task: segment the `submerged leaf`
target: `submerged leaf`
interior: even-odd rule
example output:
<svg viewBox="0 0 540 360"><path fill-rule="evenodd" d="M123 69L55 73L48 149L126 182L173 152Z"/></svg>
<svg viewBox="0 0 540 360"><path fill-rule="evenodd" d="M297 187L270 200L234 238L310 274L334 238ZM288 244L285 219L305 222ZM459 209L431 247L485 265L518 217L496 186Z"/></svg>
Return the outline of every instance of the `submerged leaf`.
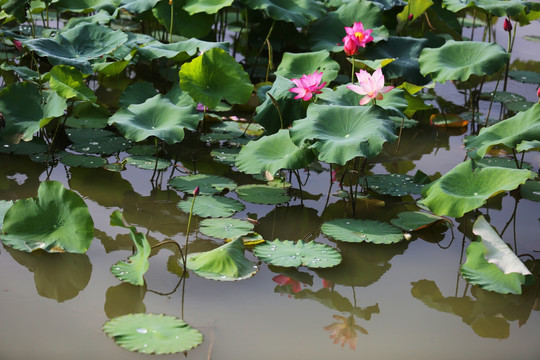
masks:
<svg viewBox="0 0 540 360"><path fill-rule="evenodd" d="M203 340L203 336L198 330L194 329L182 320L171 316L152 314L128 314L111 319L104 324L103 330L108 336L113 338L118 345L130 351L135 351L147 354L168 354L184 352L189 350L199 345Z"/></svg>
<svg viewBox="0 0 540 360"><path fill-rule="evenodd" d="M244 247L242 239L238 238L233 241L225 244L215 249L206 252L189 254L187 258L186 268L198 275L212 280L225 281L231 281L242 280L251 277L258 271L258 267L244 256Z"/></svg>
<svg viewBox="0 0 540 360"><path fill-rule="evenodd" d="M85 253L94 237L94 225L87 206L82 198L74 192L66 189L59 181L44 181L39 186L37 198L22 199L13 204L5 214L4 221L0 238L4 244L23 251L30 252L38 249L42 249L48 252L60 252Z"/></svg>

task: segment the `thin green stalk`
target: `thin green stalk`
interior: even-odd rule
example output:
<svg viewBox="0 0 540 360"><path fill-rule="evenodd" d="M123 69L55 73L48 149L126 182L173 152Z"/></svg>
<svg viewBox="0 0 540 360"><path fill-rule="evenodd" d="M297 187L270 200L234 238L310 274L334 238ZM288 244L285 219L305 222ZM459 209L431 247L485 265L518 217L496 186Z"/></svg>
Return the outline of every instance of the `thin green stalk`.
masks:
<svg viewBox="0 0 540 360"><path fill-rule="evenodd" d="M267 94L271 100L277 111L280 119L280 125L281 125L280 129L284 129L283 119L281 111L278 104L275 99L271 94L267 93Z"/></svg>
<svg viewBox="0 0 540 360"><path fill-rule="evenodd" d="M194 205L197 194L194 191L192 202L190 209L186 234L185 248L183 261L184 263L184 268L186 267L188 251L188 247L189 235L190 227L192 216Z"/></svg>
<svg viewBox="0 0 540 360"><path fill-rule="evenodd" d="M169 43L172 43L172 32L173 28L174 12L174 4L173 0L169 0L169 3L171 7L171 16L170 21L169 38Z"/></svg>
<svg viewBox="0 0 540 360"><path fill-rule="evenodd" d="M250 77L253 77L253 73L258 63L261 53L270 37L274 28L276 22L277 21L273 20L272 24L266 37L258 52L256 57L255 62L252 69L250 73Z"/></svg>
<svg viewBox="0 0 540 360"><path fill-rule="evenodd" d="M354 67L354 56L351 56L352 69L351 72L351 83L354 83L355 65Z"/></svg>
<svg viewBox="0 0 540 360"><path fill-rule="evenodd" d="M500 77L497 81L495 89L493 91L489 107L485 122L484 127L487 127L488 125L489 117L491 112L492 106L494 99L495 94L498 88L500 81Z"/></svg>

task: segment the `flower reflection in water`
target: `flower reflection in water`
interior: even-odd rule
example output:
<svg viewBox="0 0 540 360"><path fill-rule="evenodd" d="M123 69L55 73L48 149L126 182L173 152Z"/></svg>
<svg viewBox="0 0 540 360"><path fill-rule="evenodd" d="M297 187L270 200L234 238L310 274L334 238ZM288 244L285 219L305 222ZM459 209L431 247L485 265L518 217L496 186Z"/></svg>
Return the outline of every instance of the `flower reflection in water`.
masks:
<svg viewBox="0 0 540 360"><path fill-rule="evenodd" d="M350 349L355 350L356 345L358 338L357 331L367 335L367 331L363 328L357 325L356 325L354 317L351 315L347 318L339 315L335 315L332 317L340 322L335 322L323 328L331 332L330 338L334 338L334 344L341 343L342 348L348 342Z"/></svg>

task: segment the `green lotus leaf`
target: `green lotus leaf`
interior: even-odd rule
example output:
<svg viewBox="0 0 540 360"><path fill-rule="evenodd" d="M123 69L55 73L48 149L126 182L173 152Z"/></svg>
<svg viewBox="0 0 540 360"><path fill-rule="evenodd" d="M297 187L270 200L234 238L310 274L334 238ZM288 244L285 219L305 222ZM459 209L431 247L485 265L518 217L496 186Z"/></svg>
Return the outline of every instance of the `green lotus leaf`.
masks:
<svg viewBox="0 0 540 360"><path fill-rule="evenodd" d="M47 144L40 138L35 137L30 141L22 141L17 144L13 144L0 140L0 153L7 154L28 155L32 155L40 153L46 153L48 149Z"/></svg>
<svg viewBox="0 0 540 360"><path fill-rule="evenodd" d="M409 37L403 37L391 36L386 41L382 41L373 46L367 54L367 58L372 60L381 59L395 59L383 68L383 72L387 78L402 78L406 81L415 84L422 85L428 83L429 79L426 74L420 73L419 57L422 51L428 44L427 39L420 39Z"/></svg>
<svg viewBox="0 0 540 360"><path fill-rule="evenodd" d="M336 250L328 245L314 242L305 243L301 240L295 242L287 240L283 241L276 239L256 246L253 253L261 260L272 265L286 267L294 267L305 266L311 268L328 268L338 265L342 259L341 254Z"/></svg>
<svg viewBox="0 0 540 360"><path fill-rule="evenodd" d="M475 166L480 167L502 167L514 169L518 169L518 166L513 158L491 157L486 157L479 159L475 159ZM533 167L527 163L522 163L520 168L524 169L533 170Z"/></svg>
<svg viewBox="0 0 540 360"><path fill-rule="evenodd" d="M508 76L515 80L523 83L538 84L540 83L540 73L531 71L519 70L513 70L509 72Z"/></svg>
<svg viewBox="0 0 540 360"><path fill-rule="evenodd" d="M210 154L213 159L218 162L221 163L229 165L234 165L236 161L237 156L242 148L234 147L232 148L219 148L211 150Z"/></svg>
<svg viewBox="0 0 540 360"><path fill-rule="evenodd" d="M125 138L116 136L113 132L101 129L90 129L82 128L80 129L68 129L66 133L69 139L73 142L72 149L78 152L85 153L113 154L127 149L132 146L132 142Z"/></svg>
<svg viewBox="0 0 540 360"><path fill-rule="evenodd" d="M321 227L321 231L328 236L340 241L357 243L362 242L366 242L378 244L390 244L398 242L404 239L403 233L399 229L392 225L382 222L374 220L354 219L343 219L343 218L326 221Z"/></svg>
<svg viewBox="0 0 540 360"><path fill-rule="evenodd" d="M187 60L191 57L199 53L204 52L212 48L218 47L226 51L229 51L229 44L225 42L210 42L199 40L195 38L191 38L191 39L179 41L174 43L165 44L155 40L142 47L140 47L138 51L140 55L149 60L153 60L162 57L175 60L176 61Z"/></svg>
<svg viewBox="0 0 540 360"><path fill-rule="evenodd" d="M28 82L14 84L6 87L0 91L0 111L3 115L5 120L5 127L0 133L0 137L7 138L13 136L17 136L25 140L30 140L34 134L50 122L53 118L62 116L67 107L66 100L58 95L53 91L40 91L37 84Z"/></svg>
<svg viewBox="0 0 540 360"><path fill-rule="evenodd" d="M80 100L89 101L96 101L97 98L93 91L86 85L82 73L77 69L73 67L65 65L57 65L52 68L49 73L50 74L50 78L49 82L52 90L56 92L61 96L67 99L75 98Z"/></svg>
<svg viewBox="0 0 540 360"><path fill-rule="evenodd" d="M169 180L169 185L178 190L191 194L197 186L199 188L200 195L212 195L221 192L226 189L233 191L238 185L232 180L222 176L202 174L196 174L194 175L180 176L174 177Z"/></svg>
<svg viewBox="0 0 540 360"><path fill-rule="evenodd" d="M486 128L482 128L477 136L472 136L465 139L465 146L468 151L468 155L472 158L480 158L484 157L488 150L492 147L498 145L502 145L514 149L524 141L534 141L540 139L540 104L536 104L525 112L521 112L510 118Z"/></svg>
<svg viewBox="0 0 540 360"><path fill-rule="evenodd" d="M209 14L214 14L223 8L231 6L234 0L187 0L184 6L184 10L188 12L191 15L203 12Z"/></svg>
<svg viewBox="0 0 540 360"><path fill-rule="evenodd" d="M77 167L96 168L103 167L107 163L106 159L101 158L101 157L85 155L66 154L59 160L64 164L70 166Z"/></svg>
<svg viewBox="0 0 540 360"><path fill-rule="evenodd" d="M534 282L534 276L512 251L485 219L483 216L480 216L473 225L473 233L481 238L481 242L472 242L467 249L467 259L460 269L461 275L470 283L478 286L486 290L493 291L504 294L510 293L515 294L522 294L521 285Z"/></svg>
<svg viewBox="0 0 540 360"><path fill-rule="evenodd" d="M72 111L68 117L65 124L67 127L74 128L85 128L102 129L106 127L108 119L111 115L109 111L105 107L89 102L81 102L73 106Z"/></svg>
<svg viewBox="0 0 540 360"><path fill-rule="evenodd" d="M290 138L288 130L283 129L269 136L265 136L258 140L250 142L242 148L236 159L236 166L241 171L250 174L260 174L267 171L273 174L282 169L300 169L305 167L312 162L315 157L312 150L307 148L300 148L295 145Z"/></svg>
<svg viewBox="0 0 540 360"><path fill-rule="evenodd" d="M338 10L329 12L308 28L308 35L311 45L311 49L315 51L322 50L337 52L343 51L342 39L346 35L344 27L351 27L354 22L361 21L365 29L373 29L372 35L375 42L387 37L389 31L383 26L382 13L379 6L370 1L353 1L344 3L340 2ZM367 45L371 48L371 43Z"/></svg>
<svg viewBox="0 0 540 360"><path fill-rule="evenodd" d="M291 80L278 75L276 75L276 79L273 84L271 89L266 93L264 102L256 108L256 114L254 117L255 121L264 127L268 133L274 133L283 128L286 128L291 125L293 121L305 116L305 112L300 99L294 99L294 94L288 90L295 86ZM276 104L279 109L276 108Z"/></svg>
<svg viewBox="0 0 540 360"><path fill-rule="evenodd" d="M136 145L127 150L127 151L130 155L141 156L155 156L156 151L156 147L153 145Z"/></svg>
<svg viewBox="0 0 540 360"><path fill-rule="evenodd" d="M121 133L128 139L136 142L141 141L151 136L154 136L170 144L181 142L184 137L184 127L193 130L197 127L199 120L199 116L193 107L180 107L175 105L168 99L159 94L140 104L133 104L116 112L109 120L108 124L115 124Z"/></svg>
<svg viewBox="0 0 540 360"><path fill-rule="evenodd" d="M236 192L239 198L246 201L258 204L275 204L273 205L284 203L290 201L290 197L287 195L287 191L282 187L275 187L267 185L244 185L237 187Z"/></svg>
<svg viewBox="0 0 540 360"><path fill-rule="evenodd" d="M303 27L309 23L319 18L325 14L325 8L323 4L317 1L311 0L244 0L245 5L251 9L264 11L270 18L287 22L292 22L297 27Z"/></svg>
<svg viewBox="0 0 540 360"><path fill-rule="evenodd" d="M481 99L491 101L492 97L494 102L508 103L511 102L519 101L523 101L527 100L521 95L509 92L503 91L496 91L495 93L493 92L485 92L481 93Z"/></svg>
<svg viewBox="0 0 540 360"><path fill-rule="evenodd" d="M127 11L133 14L140 14L144 12L152 9L160 0L122 0L121 6L119 8Z"/></svg>
<svg viewBox="0 0 540 360"><path fill-rule="evenodd" d="M5 62L0 65L0 69L7 71L12 71L18 75L23 80L37 80L40 76L40 74L36 71L32 70L29 68L25 66L14 66Z"/></svg>
<svg viewBox="0 0 540 360"><path fill-rule="evenodd" d="M13 204L13 201L0 200L0 230L2 229L3 221L6 213Z"/></svg>
<svg viewBox="0 0 540 360"><path fill-rule="evenodd" d="M505 104L505 106L509 111L516 112L524 112L528 110L535 105L535 103L527 101L514 101L516 102L512 102Z"/></svg>
<svg viewBox="0 0 540 360"><path fill-rule="evenodd" d="M338 106L312 104L308 109L306 118L296 121L290 131L291 138L295 144L300 145L307 141L315 140L310 146L318 155L318 159L322 161L344 165L347 161L359 156L370 158L376 156L382 149L383 142L392 141L397 138L393 131L394 126L382 108L374 106L336 107Z"/></svg>
<svg viewBox="0 0 540 360"><path fill-rule="evenodd" d="M329 51L322 50L321 51L305 53L293 53L285 52L281 62L275 72L275 74L291 79L294 78L300 78L304 75L311 74L316 71L323 72L322 81L329 83L337 77L340 67L338 63L330 57Z"/></svg>
<svg viewBox="0 0 540 360"><path fill-rule="evenodd" d="M59 0L55 1L58 8L62 12L67 10L75 12L89 12L96 11L102 9L106 9L112 12L121 2L121 0Z"/></svg>
<svg viewBox="0 0 540 360"><path fill-rule="evenodd" d="M182 320L171 316L152 314L128 314L111 319L104 324L103 331L110 337L120 346L130 351L134 351L147 354L168 354L184 352L189 350L201 344L203 340L202 334L197 330L191 327Z"/></svg>
<svg viewBox="0 0 540 360"><path fill-rule="evenodd" d="M24 40L22 41L29 49L34 51L39 55L48 58L52 65L57 65L62 64L72 66L78 69L84 74L89 74L93 73L90 61L98 58L111 52L129 39L126 34L120 31L114 31L105 26L93 23L82 23L74 27L59 33L53 38L43 38Z"/></svg>
<svg viewBox="0 0 540 360"><path fill-rule="evenodd" d="M211 109L216 108L221 100L223 99L232 104L238 103L242 104L248 101L253 90L253 86L250 81L249 76L235 59L222 49L218 48L212 48L188 63L183 64L179 73L181 88L192 96L194 100L207 106Z"/></svg>
<svg viewBox="0 0 540 360"><path fill-rule="evenodd" d="M242 280L251 277L258 271L258 267L244 256L244 247L242 239L238 238L217 248L203 253L192 253L187 256L187 260L186 267L197 275L208 279L220 281L233 281Z"/></svg>
<svg viewBox="0 0 540 360"><path fill-rule="evenodd" d="M444 217L429 213L417 211L406 211L398 214L398 219L391 219L391 224L403 230L408 231L413 231L422 229L427 227L435 223L440 221L444 221L447 226L451 226L451 221Z"/></svg>
<svg viewBox="0 0 540 360"><path fill-rule="evenodd" d="M468 7L473 7L481 9L497 17L510 16L515 16L517 15L527 8L530 9L533 5L533 1L509 0L504 1L494 0L443 0L444 7L453 12L457 12Z"/></svg>
<svg viewBox="0 0 540 360"><path fill-rule="evenodd" d="M156 166L156 156L140 155L135 155L125 158L126 164L129 165L135 166L140 169L149 170L163 170L167 168L171 165L171 161L168 159L158 158Z"/></svg>
<svg viewBox="0 0 540 360"><path fill-rule="evenodd" d="M127 86L120 96L118 103L119 107L123 107L126 108L130 105L135 104L139 104L143 103L147 100L157 95L157 91L152 83L148 81L139 81L134 83Z"/></svg>
<svg viewBox="0 0 540 360"><path fill-rule="evenodd" d="M253 230L254 224L244 220L229 218L212 218L208 219L205 219L200 222L199 231L204 235L222 239L231 239L250 234Z"/></svg>
<svg viewBox="0 0 540 360"><path fill-rule="evenodd" d="M59 181L43 181L38 188L38 197L18 200L5 214L4 221L0 238L4 244L23 251L30 252L38 249L42 249L48 252L58 252L85 253L94 237L94 225L87 206L82 198L74 192L66 189Z"/></svg>
<svg viewBox="0 0 540 360"><path fill-rule="evenodd" d="M144 285L144 275L148 269L149 265L148 257L149 257L151 251L151 247L144 234L137 232L136 228L128 224L119 210L115 210L110 217L112 226L118 226L126 228L130 231L130 236L134 244L135 248L134 254L126 261L120 261L111 266L111 272L112 274L122 281L135 285L141 286Z"/></svg>
<svg viewBox="0 0 540 360"><path fill-rule="evenodd" d="M359 179L359 184L377 193L382 194L396 196L403 196L411 194L421 194L423 185L414 181L414 177L400 174L376 174L368 176Z"/></svg>
<svg viewBox="0 0 540 360"><path fill-rule="evenodd" d="M173 20L172 28L173 34L179 35L188 38L201 38L205 36L211 31L215 21L215 16L211 14L201 13L191 15L183 9L187 0L173 0L173 5L172 8L168 1L159 1L157 5L151 10L156 19L167 29L171 29L171 8L173 12L172 14Z"/></svg>
<svg viewBox="0 0 540 360"><path fill-rule="evenodd" d="M533 201L540 202L540 181L527 181L520 187L520 191L523 198Z"/></svg>
<svg viewBox="0 0 540 360"><path fill-rule="evenodd" d="M422 191L424 199L421 201L424 205L428 206L431 211L438 215L445 215L455 217L461 217L465 213L481 206L492 196L502 191L508 191L516 188L530 177L532 173L528 170L513 169L498 167L486 167L474 168L472 160L468 160L459 164L440 178L432 183L425 186Z"/></svg>
<svg viewBox="0 0 540 360"><path fill-rule="evenodd" d="M511 56L500 45L493 43L466 41L460 41L448 40L442 47L433 49L427 48L423 49L419 57L420 70L423 75L431 75L433 81L443 83L447 81L454 80L466 81L472 75L482 76L494 74L505 66Z"/></svg>
<svg viewBox="0 0 540 360"><path fill-rule="evenodd" d="M6 13L10 15L15 17L18 21L22 22L26 21L27 11L27 6L29 6L30 0L8 0L6 1L2 1L2 10Z"/></svg>
<svg viewBox="0 0 540 360"><path fill-rule="evenodd" d="M222 196L200 195L196 197L193 209L193 214L203 217L227 217L231 216L235 213L244 209L244 205L240 202L238 200ZM190 214L192 203L192 197L187 200L181 201L178 203L178 207L183 211Z"/></svg>

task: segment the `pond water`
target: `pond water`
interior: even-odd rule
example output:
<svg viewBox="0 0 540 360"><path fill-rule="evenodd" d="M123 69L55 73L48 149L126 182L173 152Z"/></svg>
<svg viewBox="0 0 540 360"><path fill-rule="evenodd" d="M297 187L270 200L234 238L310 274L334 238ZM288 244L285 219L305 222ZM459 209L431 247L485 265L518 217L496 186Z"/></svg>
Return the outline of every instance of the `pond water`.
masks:
<svg viewBox="0 0 540 360"><path fill-rule="evenodd" d="M525 287L522 295L503 295L470 286L458 275L459 265L465 261L464 249L470 241L473 218L465 217L453 222L452 231L436 226L414 233L411 240L391 245L351 244L333 241L320 232L321 223L334 218L352 216L349 204L335 195L340 186L332 182L329 172L310 171L303 198L295 197L287 204L278 206L246 204L246 209L233 216L240 219L248 217L259 220L255 230L266 239L297 240L311 233L310 238L337 248L343 256L343 263L336 268L321 270L277 268L261 263L259 272L253 277L239 282L216 282L190 274L184 283L180 281L177 249L173 246L162 246L153 251L143 288L122 283L110 273L111 265L131 255L132 244L126 229L111 226L109 215L119 208L128 222L145 234L152 244L169 238L183 244L189 216L176 207L185 195L168 187L167 181L173 174L170 166L155 182L150 181L153 172L129 166L122 172L112 172L101 169L72 168L59 164L53 168L34 162L28 156L0 155L0 200L14 200L36 196L39 183L47 179L59 181L83 197L92 215L97 233L86 255L65 254L23 253L4 246L0 252L0 358L8 360L25 359L144 359L152 356L128 352L116 344L100 330L108 319L124 314L140 312L166 314L182 318L204 334L204 343L186 354L168 355L162 358L213 359L354 359L362 357L373 359L509 359L537 359L540 355L540 285ZM466 158L462 140L468 131L420 126L404 130L398 153L395 144L386 144L382 154L368 163L369 172L379 174L390 172L413 175L418 169L429 175L447 172ZM539 204L525 199L517 200L507 192L491 199L481 210L518 254L528 254L538 259ZM193 169L192 155L197 152L197 171L229 177L241 185L252 180L234 169L214 161L207 155L209 147L190 136L180 144L167 149L187 168ZM386 197L384 206L358 201L356 217L388 221L401 211L414 209L411 198ZM522 40L524 34L538 34L540 25L536 22L518 31L514 60L529 61L539 72L540 45ZM190 234L190 252L210 250L222 242L200 234L197 225L201 219L197 218ZM509 81L509 90L536 102L536 87ZM436 86L437 94L459 105L464 101L452 84ZM530 152L523 159L538 173L540 161L539 152ZM480 111L487 112L488 102L482 101ZM536 260L533 272L538 276L540 263ZM248 251L245 255L252 261L259 261ZM297 179L291 179L292 187L298 189ZM302 172L301 176L304 181L309 172Z"/></svg>

